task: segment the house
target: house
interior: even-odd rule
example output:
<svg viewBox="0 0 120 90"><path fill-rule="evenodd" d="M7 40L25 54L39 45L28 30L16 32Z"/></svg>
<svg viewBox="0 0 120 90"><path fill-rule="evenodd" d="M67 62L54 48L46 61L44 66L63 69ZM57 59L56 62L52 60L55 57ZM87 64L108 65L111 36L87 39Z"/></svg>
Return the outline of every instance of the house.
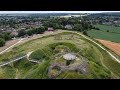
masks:
<svg viewBox="0 0 120 90"><path fill-rule="evenodd" d="M18 34L19 33L15 30L14 29L11 33L12 36L17 36Z"/></svg>
<svg viewBox="0 0 120 90"><path fill-rule="evenodd" d="M50 28L49 26L48 31L54 31L54 30L51 26Z"/></svg>
<svg viewBox="0 0 120 90"><path fill-rule="evenodd" d="M68 29L72 29L73 28L72 25L65 25L65 28Z"/></svg>

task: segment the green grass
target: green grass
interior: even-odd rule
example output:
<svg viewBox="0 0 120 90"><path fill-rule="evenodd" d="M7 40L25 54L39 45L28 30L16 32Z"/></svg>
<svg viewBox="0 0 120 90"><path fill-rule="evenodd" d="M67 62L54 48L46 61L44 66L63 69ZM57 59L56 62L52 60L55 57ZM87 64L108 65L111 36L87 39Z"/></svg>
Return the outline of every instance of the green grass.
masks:
<svg viewBox="0 0 120 90"><path fill-rule="evenodd" d="M34 60L38 60L41 61L47 57L44 52L40 49L37 50L30 55L30 59Z"/></svg>
<svg viewBox="0 0 120 90"><path fill-rule="evenodd" d="M120 43L120 34L117 34L108 32L104 32L101 30L97 31L99 30L90 30L89 32L88 30L88 35L94 38L106 40L115 42Z"/></svg>
<svg viewBox="0 0 120 90"><path fill-rule="evenodd" d="M88 59L85 60L88 60L90 66L89 71L89 73L85 75L83 75L77 72L69 71L69 72L67 71L58 76L57 78L63 78L67 79L69 78L76 79L74 78L87 79L97 78L99 79L104 78L102 79L107 78L112 75L111 74L110 71L114 73L115 77L117 75L120 79L120 64L113 60L112 59L108 53L104 51L93 43L76 34L75 35L76 37L80 37L79 38L71 40L64 40L66 39L58 40L54 40L54 36L51 36L33 40L27 42L18 46L11 51L6 53L2 55L0 55L0 62L2 62L12 60L12 58L17 57L23 54L26 54L31 51L34 51L31 55L30 57L37 60L43 60L46 56L46 54L51 57L52 56L58 53L53 52L57 49L66 49L66 48L73 52L77 52L76 53L80 50L79 54ZM63 58L54 59L46 58L48 60L45 60L39 64L32 63L24 59L14 63L9 66L9 65L2 68L0 68L0 78L15 78L18 74L18 78L33 79L43 79L48 78L47 74L48 72L48 68L51 62L54 62L65 63ZM62 38L66 38L68 34L69 35L72 33L68 32L70 33L62 33ZM101 64L104 64L106 67L105 67ZM107 66L108 69L106 69ZM41 50L42 48L42 52ZM10 74L7 74L8 73Z"/></svg>
<svg viewBox="0 0 120 90"><path fill-rule="evenodd" d="M120 43L120 27L111 26L105 25L101 25L97 24L99 25L93 25L96 27L100 28L100 30L90 30L88 31L88 35L94 38L106 40L115 42ZM109 32L106 31L109 30Z"/></svg>
<svg viewBox="0 0 120 90"><path fill-rule="evenodd" d="M93 25L96 27L101 28L99 29L106 32L108 29L110 33L111 32L120 33L120 27L117 27L109 25L110 26L106 25L101 25L97 24L99 25Z"/></svg>
<svg viewBox="0 0 120 90"><path fill-rule="evenodd" d="M47 75L49 64L50 61L45 61L45 62L38 65L37 65L28 71L23 78L26 79L43 79L47 78Z"/></svg>

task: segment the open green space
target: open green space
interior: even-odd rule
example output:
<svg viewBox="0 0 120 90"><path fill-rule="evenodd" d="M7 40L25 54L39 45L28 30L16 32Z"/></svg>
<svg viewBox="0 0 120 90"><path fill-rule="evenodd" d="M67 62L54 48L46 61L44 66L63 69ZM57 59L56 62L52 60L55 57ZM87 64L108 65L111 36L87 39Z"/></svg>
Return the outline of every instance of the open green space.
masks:
<svg viewBox="0 0 120 90"><path fill-rule="evenodd" d="M89 36L91 36L93 38L106 40L115 42L120 43L120 34L112 33L108 32L104 32L101 30L91 30L87 32Z"/></svg>
<svg viewBox="0 0 120 90"><path fill-rule="evenodd" d="M39 63L35 63L31 62L25 58L19 61L18 61L6 66L0 67L0 78L2 79L11 78L30 79L47 79L54 76L54 78L59 79L101 79L116 78L120 78L120 64L112 59L108 53L104 51L93 43L87 40L81 36L73 32L69 32L68 31L55 35L51 35L40 38L33 40L27 42L16 47L15 47L10 51L4 54L0 55L0 63L6 62L11 60L17 57L27 54L32 51L32 53L29 58L31 60L35 60L41 62ZM66 60L62 56L66 53L75 53L77 58L68 65ZM88 71L85 74L80 71L82 67L80 66L81 64L85 65L85 69ZM57 67L53 67L53 69L49 70L52 65L57 65L55 64L59 65ZM65 67L62 72L60 72L61 68L61 67ZM73 68L78 68L79 67L79 69L75 69ZM79 66L78 67L74 67L77 66ZM73 38L70 37L72 36ZM57 41L56 39L57 36Z"/></svg>
<svg viewBox="0 0 120 90"><path fill-rule="evenodd" d="M93 25L96 27L100 29L101 30L107 32L105 31L109 30L109 32L113 32L118 33L120 34L120 27L117 27L109 25L102 25L96 24L98 25Z"/></svg>

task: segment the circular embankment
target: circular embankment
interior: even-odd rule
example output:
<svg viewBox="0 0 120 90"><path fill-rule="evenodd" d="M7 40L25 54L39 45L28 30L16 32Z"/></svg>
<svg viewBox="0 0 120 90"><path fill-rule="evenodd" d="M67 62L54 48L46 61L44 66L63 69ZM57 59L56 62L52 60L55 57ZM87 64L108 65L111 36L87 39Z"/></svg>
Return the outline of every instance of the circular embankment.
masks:
<svg viewBox="0 0 120 90"><path fill-rule="evenodd" d="M5 78L15 78L15 74L16 75L14 70L19 70L16 72L19 72L19 77L16 78L20 78L46 78L54 78L59 79L64 78L69 79L67 78L73 79L71 78L80 79L102 79L115 78L115 76L113 76L112 77L111 72L118 76L119 77L120 66L119 63L115 62L108 53L103 50L98 46L94 43L88 40L82 36L76 33L67 32L66 30L66 32L59 34L60 39L55 39L54 37L58 36L56 35L46 36L42 38L32 40L18 46L11 51L6 53L1 56L0 61L8 61L12 59L12 57L18 56L22 53L27 54L27 58L24 58L24 59L12 64L8 65L5 67L0 68L0 77ZM38 64L35 64L29 61L31 60L33 60L41 63ZM7 74L9 70L10 69L12 73ZM109 69L107 69L101 64L103 64ZM74 38L70 39L71 35ZM113 67L113 63L115 67ZM68 39L65 38L70 38Z"/></svg>

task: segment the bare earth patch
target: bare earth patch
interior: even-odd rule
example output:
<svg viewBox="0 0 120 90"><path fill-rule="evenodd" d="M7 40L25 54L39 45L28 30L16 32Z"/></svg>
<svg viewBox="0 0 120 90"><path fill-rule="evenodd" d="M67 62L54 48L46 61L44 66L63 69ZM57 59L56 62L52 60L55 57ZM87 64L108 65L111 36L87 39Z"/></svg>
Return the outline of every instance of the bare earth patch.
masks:
<svg viewBox="0 0 120 90"><path fill-rule="evenodd" d="M11 40L6 42L5 46L1 47L0 48L0 52L4 50L13 45L19 41L19 39L14 39L16 40Z"/></svg>
<svg viewBox="0 0 120 90"><path fill-rule="evenodd" d="M117 54L120 55L120 44L118 43L116 43L109 41L97 39L96 40L105 46L113 51Z"/></svg>

